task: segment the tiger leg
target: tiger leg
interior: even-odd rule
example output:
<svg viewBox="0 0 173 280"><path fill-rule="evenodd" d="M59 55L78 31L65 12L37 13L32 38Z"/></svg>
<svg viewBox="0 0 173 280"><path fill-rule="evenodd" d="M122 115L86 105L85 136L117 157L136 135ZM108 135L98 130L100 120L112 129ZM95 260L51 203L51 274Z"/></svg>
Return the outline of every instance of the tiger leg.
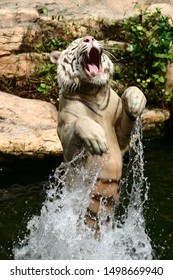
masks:
<svg viewBox="0 0 173 280"><path fill-rule="evenodd" d="M96 236L98 235L99 229L99 218L101 207L102 204L104 208L104 216L106 217L105 221L109 223L110 217L110 215L115 206L119 201L120 192L119 183L115 180L108 180L98 179L95 186L92 191L92 195L90 203L85 216L85 222L92 230L96 232Z"/></svg>

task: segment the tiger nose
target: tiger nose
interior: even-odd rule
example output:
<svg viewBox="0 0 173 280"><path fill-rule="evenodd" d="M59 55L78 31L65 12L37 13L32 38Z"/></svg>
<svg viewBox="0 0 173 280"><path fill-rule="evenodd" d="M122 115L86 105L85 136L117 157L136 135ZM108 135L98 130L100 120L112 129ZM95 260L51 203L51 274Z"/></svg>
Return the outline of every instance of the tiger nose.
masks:
<svg viewBox="0 0 173 280"><path fill-rule="evenodd" d="M87 36L83 38L83 42L92 43L94 41L95 41L94 37L91 36Z"/></svg>

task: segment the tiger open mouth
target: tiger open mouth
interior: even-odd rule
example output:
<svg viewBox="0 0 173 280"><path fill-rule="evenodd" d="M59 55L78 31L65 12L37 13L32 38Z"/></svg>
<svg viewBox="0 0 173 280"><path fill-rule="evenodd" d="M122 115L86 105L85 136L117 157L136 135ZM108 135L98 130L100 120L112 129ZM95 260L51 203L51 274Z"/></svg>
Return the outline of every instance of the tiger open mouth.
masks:
<svg viewBox="0 0 173 280"><path fill-rule="evenodd" d="M100 67L100 63L101 55L98 49L94 47L92 47L90 51L85 60L84 65L85 70L88 76L91 77L97 76L100 72L101 71Z"/></svg>

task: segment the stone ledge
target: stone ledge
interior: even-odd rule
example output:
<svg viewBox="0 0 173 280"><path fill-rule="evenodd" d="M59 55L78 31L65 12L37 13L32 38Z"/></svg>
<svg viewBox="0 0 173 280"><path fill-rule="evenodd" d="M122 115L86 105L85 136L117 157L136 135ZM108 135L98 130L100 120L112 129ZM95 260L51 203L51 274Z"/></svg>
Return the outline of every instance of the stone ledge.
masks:
<svg viewBox="0 0 173 280"><path fill-rule="evenodd" d="M0 60L0 71L1 75L3 75L8 78L14 78L12 77L16 76L19 78L26 78L31 76L36 73L36 69L40 69L45 61L50 59L49 54L45 53L40 54L36 53L22 53L20 54L16 54L18 55L13 54L1 57Z"/></svg>
<svg viewBox="0 0 173 280"><path fill-rule="evenodd" d="M12 155L17 156L21 158L43 158L47 157L58 156L62 154L62 147L59 139L57 135L57 128L58 116L57 111L55 106L47 102L42 101L38 100L32 100L18 97L4 92L0 92L0 133L1 137L0 146L1 159L4 154L4 158L8 155Z"/></svg>
<svg viewBox="0 0 173 280"><path fill-rule="evenodd" d="M164 134L164 127L165 121L167 121L170 117L170 113L168 110L164 109L154 108L156 109L148 109L146 108L143 113L141 117L142 123L142 128L144 133L144 137L152 137L159 136Z"/></svg>

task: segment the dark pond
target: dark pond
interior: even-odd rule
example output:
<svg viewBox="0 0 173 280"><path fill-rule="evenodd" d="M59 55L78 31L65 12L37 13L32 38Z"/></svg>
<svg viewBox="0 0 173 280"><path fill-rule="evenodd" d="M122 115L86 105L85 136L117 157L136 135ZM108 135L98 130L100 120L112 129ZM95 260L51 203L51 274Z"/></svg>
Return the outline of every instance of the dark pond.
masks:
<svg viewBox="0 0 173 280"><path fill-rule="evenodd" d="M20 174L17 170L9 173L0 172L0 259L13 259L12 248L19 240L23 238L26 233L26 224L33 214L39 214L43 201L44 203L45 195L44 187L52 171L55 167L55 163L49 163L45 165L36 163L33 167L24 165L20 166ZM147 231L152 241L152 245L155 255L155 259L173 259L173 145L172 140L162 138L162 139L144 140L145 168L145 174L148 178L150 184L149 199L145 207L145 212Z"/></svg>

